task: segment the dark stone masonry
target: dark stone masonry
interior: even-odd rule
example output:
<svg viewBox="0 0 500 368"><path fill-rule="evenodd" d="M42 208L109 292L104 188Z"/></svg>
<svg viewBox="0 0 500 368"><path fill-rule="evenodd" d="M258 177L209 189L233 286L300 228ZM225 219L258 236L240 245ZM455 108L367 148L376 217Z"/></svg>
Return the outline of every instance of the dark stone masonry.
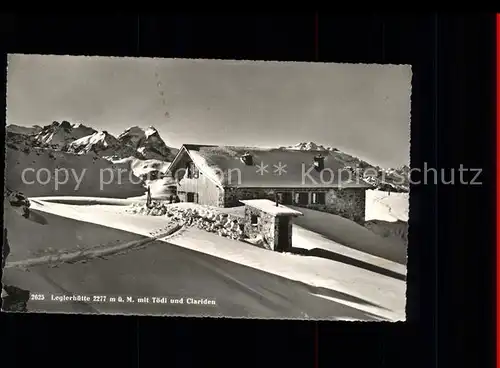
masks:
<svg viewBox="0 0 500 368"><path fill-rule="evenodd" d="M219 207L230 207L241 206L240 200L259 199L268 199L274 201L277 193L287 193L291 202L287 203L279 202L285 205L293 205L299 207L307 208L334 214L349 219L358 223L364 223L365 218L366 188L341 188L321 189L299 188L226 188L220 192L219 203ZM324 193L324 202L314 203L313 197L313 193Z"/></svg>
<svg viewBox="0 0 500 368"><path fill-rule="evenodd" d="M325 204L310 204L302 206L303 207L325 212L334 214L351 220L358 223L363 224L365 220L366 190L363 188L344 188L342 189L332 189L327 192Z"/></svg>
<svg viewBox="0 0 500 368"><path fill-rule="evenodd" d="M238 188L226 187L222 195L223 199L222 203L222 207L232 207L241 206L240 200L261 199L275 200L275 192L273 189L263 188Z"/></svg>
<svg viewBox="0 0 500 368"><path fill-rule="evenodd" d="M264 242L269 245L273 245L277 236L276 231L275 220L275 216L271 215L250 207L246 206L245 209L245 216L244 231L245 235L249 238L254 238L260 235L262 235ZM255 221L252 219L259 219Z"/></svg>
<svg viewBox="0 0 500 368"><path fill-rule="evenodd" d="M293 246L292 239L292 235L293 217L302 216L301 212L289 208L285 206L275 206L273 201L259 200L251 203L245 201L244 226L244 234L249 238L254 238L261 236L264 242L270 250L281 252L286 252L291 250Z"/></svg>

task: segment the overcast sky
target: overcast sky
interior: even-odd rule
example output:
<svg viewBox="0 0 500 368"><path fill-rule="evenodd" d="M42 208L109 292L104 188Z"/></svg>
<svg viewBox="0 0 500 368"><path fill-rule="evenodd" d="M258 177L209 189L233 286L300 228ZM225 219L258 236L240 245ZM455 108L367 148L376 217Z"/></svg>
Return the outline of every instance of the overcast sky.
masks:
<svg viewBox="0 0 500 368"><path fill-rule="evenodd" d="M7 123L25 126L49 124L53 121L66 120L87 125L117 135L130 126L156 127L167 144L178 148L185 143L264 146L280 146L312 141L319 144L336 147L377 165L394 167L409 163L409 137L411 82L411 70L409 66L346 64L247 62L215 60L150 59L25 55L8 55Z"/></svg>

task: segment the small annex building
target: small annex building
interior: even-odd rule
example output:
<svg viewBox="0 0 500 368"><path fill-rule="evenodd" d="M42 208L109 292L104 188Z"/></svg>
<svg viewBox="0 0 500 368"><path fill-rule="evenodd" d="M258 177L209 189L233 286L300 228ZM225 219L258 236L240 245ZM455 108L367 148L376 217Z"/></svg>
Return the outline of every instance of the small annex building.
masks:
<svg viewBox="0 0 500 368"><path fill-rule="evenodd" d="M246 237L251 238L261 235L266 244L270 246L272 251L285 252L292 250L292 236L293 218L303 215L300 212L267 199L255 199L253 200L244 200L240 201L245 205L245 210L244 214L245 218L244 232Z"/></svg>

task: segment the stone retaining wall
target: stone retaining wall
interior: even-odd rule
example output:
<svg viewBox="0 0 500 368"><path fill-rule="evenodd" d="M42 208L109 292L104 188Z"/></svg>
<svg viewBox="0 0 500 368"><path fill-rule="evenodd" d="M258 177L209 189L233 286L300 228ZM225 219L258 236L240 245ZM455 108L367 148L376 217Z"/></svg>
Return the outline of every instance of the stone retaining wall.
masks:
<svg viewBox="0 0 500 368"><path fill-rule="evenodd" d="M201 206L198 208L185 208L156 201L153 201L150 209L143 204L139 204L132 206L129 212L153 216L167 216L169 220L178 223L183 226L194 227L226 237L236 240L245 240L244 229L245 219L242 217L220 212L212 208Z"/></svg>

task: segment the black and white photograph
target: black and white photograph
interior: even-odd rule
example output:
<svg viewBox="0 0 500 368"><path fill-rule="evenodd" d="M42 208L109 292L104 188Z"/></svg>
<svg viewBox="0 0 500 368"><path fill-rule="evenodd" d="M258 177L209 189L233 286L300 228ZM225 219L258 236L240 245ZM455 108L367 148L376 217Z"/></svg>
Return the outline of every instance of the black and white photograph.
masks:
<svg viewBox="0 0 500 368"><path fill-rule="evenodd" d="M260 60L185 59L9 54L7 72L2 310L7 312L136 315L356 321L405 321L407 259L409 227L411 100L412 65L264 61Z"/></svg>

